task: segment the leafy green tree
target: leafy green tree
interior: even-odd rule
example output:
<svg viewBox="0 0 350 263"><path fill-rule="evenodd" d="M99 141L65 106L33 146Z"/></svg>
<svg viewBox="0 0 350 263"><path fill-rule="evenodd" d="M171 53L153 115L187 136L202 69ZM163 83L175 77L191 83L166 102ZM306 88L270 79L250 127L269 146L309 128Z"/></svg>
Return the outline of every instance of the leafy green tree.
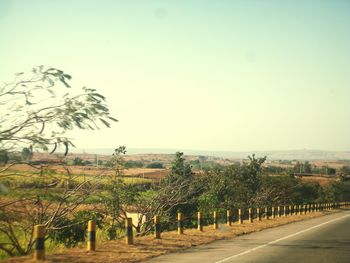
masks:
<svg viewBox="0 0 350 263"><path fill-rule="evenodd" d="M21 154L22 160L26 162L30 162L32 158L33 154L32 149L31 147L25 147L24 149L23 147Z"/></svg>
<svg viewBox="0 0 350 263"><path fill-rule="evenodd" d="M192 178L193 174L190 164L186 163L185 159L184 154L183 152L176 152L174 161L173 161L171 166L171 170L169 174L166 178L168 182L172 181L176 181L178 179L185 180L189 180Z"/></svg>
<svg viewBox="0 0 350 263"><path fill-rule="evenodd" d="M255 155L249 157L249 164L236 165L236 164L225 167L219 167L213 168L207 171L202 180L205 180L201 183L206 187L198 199L200 209L204 211L209 211L214 208L231 209L257 203L259 200L256 199L257 194L262 186L262 177L264 173L262 166L266 158L256 158Z"/></svg>
<svg viewBox="0 0 350 263"><path fill-rule="evenodd" d="M9 156L6 150L0 150L0 164L7 164L7 163L9 160Z"/></svg>

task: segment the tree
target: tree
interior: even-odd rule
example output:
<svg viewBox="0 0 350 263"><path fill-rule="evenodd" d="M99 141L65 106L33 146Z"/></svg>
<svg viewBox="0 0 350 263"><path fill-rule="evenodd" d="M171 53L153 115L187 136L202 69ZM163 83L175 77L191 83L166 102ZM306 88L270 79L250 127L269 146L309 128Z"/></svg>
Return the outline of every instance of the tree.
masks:
<svg viewBox="0 0 350 263"><path fill-rule="evenodd" d="M33 154L32 149L30 148L25 147L24 149L23 147L21 154L22 160L26 162L30 162L32 158Z"/></svg>
<svg viewBox="0 0 350 263"><path fill-rule="evenodd" d="M50 150L54 152L59 146L64 146L66 155L69 147L73 145L72 140L65 135L68 130L76 129L98 129L101 125L109 127L111 121L118 121L111 116L104 97L93 89L85 88L79 93L72 89L69 83L71 76L58 69L39 67L34 68L30 74L19 73L12 82L6 83L0 87L0 152L4 154L3 160L8 161L7 155L22 153L23 158L29 161L34 150ZM22 174L10 171L13 162L0 170L0 179L14 177L20 175L21 180L25 177L31 178L37 184L36 191L19 193L13 198L9 196L0 200L0 233L7 240L4 244L0 244L0 249L11 255L22 255L30 253L34 245L33 228L35 224L45 224L49 236L51 231L68 227L63 223L69 221L77 208L86 201L88 197L98 189L102 174L87 179L84 175L83 180L77 175L73 175L66 166L62 167L67 170L65 174L57 174L50 172L50 167L42 164L38 165L28 164L38 172Z"/></svg>
<svg viewBox="0 0 350 263"><path fill-rule="evenodd" d="M5 150L0 150L0 164L7 164L8 160L9 162L9 157L7 151Z"/></svg>
<svg viewBox="0 0 350 263"><path fill-rule="evenodd" d="M311 164L307 161L305 161L304 166L304 173L312 173L312 169Z"/></svg>
<svg viewBox="0 0 350 263"><path fill-rule="evenodd" d="M58 146L63 146L68 151L69 146L73 146L71 139L65 136L65 132L74 128L91 130L98 129L100 124L104 126L110 127L110 121L118 121L110 115L109 109L105 103L105 97L99 93L94 89L83 87L82 93L74 94L70 84L71 76L63 71L55 68L47 68L41 66L33 68L32 73L24 74L23 72L16 74L14 80L0 86L0 150L17 151L25 147L31 147L35 149L55 151Z"/></svg>
<svg viewBox="0 0 350 263"><path fill-rule="evenodd" d="M175 180L179 178L184 180L187 179L191 179L192 175L193 175L191 166L187 163L185 161L184 153L182 152L176 152L174 161L172 162L171 171L169 175L167 176L167 180Z"/></svg>

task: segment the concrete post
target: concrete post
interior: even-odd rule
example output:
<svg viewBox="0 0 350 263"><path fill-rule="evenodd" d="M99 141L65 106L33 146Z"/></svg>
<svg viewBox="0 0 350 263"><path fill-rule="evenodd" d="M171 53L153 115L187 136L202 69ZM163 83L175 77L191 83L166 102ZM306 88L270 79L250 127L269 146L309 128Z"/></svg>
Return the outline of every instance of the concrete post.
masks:
<svg viewBox="0 0 350 263"><path fill-rule="evenodd" d="M125 223L126 237L125 241L126 239L126 244L129 245L133 244L133 235L132 222L132 218L126 218Z"/></svg>
<svg viewBox="0 0 350 263"><path fill-rule="evenodd" d="M179 212L177 216L178 222L178 234L181 235L184 233L184 217L183 213L181 213Z"/></svg>
<svg viewBox="0 0 350 263"><path fill-rule="evenodd" d="M202 214L201 212L197 212L197 227L198 231L203 231L203 219Z"/></svg>
<svg viewBox="0 0 350 263"><path fill-rule="evenodd" d="M154 223L155 237L156 239L160 239L161 237L161 233L160 220L160 216L156 216L158 215L154 216Z"/></svg>
<svg viewBox="0 0 350 263"><path fill-rule="evenodd" d="M45 247L44 243L45 239L45 225L35 225L34 228L34 232L33 234L35 242L34 259L34 260L43 261L45 260Z"/></svg>
<svg viewBox="0 0 350 263"><path fill-rule="evenodd" d="M227 226L231 226L232 224L232 212L229 210L227 210L227 218L226 223L227 221Z"/></svg>

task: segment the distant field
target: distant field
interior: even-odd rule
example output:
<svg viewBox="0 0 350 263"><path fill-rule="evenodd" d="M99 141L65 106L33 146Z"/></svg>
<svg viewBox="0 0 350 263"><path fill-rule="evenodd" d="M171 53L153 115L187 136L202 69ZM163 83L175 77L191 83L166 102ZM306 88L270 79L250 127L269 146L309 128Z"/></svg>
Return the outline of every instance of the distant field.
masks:
<svg viewBox="0 0 350 263"><path fill-rule="evenodd" d="M301 179L302 181L307 182L318 183L322 186L326 186L340 179L336 178L325 177L317 176L303 176Z"/></svg>
<svg viewBox="0 0 350 263"><path fill-rule="evenodd" d="M109 168L100 168L93 166L71 166L53 165L49 165L49 169L57 173L66 173L68 169L71 174L82 175L112 175L115 173ZM166 169L144 168L131 168L129 169L125 169L125 176L132 177L142 177L152 179L159 179L165 176L168 171ZM38 172L39 170L33 167L29 166L25 164L17 164L11 167L10 171L27 172Z"/></svg>

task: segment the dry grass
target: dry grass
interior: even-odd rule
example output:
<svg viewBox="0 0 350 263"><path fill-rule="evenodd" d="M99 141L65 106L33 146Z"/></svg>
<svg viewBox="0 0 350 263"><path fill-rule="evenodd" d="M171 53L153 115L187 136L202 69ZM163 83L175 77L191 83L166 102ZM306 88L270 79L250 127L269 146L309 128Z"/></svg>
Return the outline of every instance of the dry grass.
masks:
<svg viewBox="0 0 350 263"><path fill-rule="evenodd" d="M300 179L304 182L311 183L317 183L323 187L328 185L340 179L336 178L332 178L317 176L305 176Z"/></svg>
<svg viewBox="0 0 350 263"><path fill-rule="evenodd" d="M69 165L71 166L66 166L72 174L98 175L102 174L111 175L115 173L109 168L100 168L93 166L89 166ZM128 176L144 175L146 176L149 174L162 174L167 171L165 169L147 168L130 168L125 170L125 175ZM25 164L14 164L8 171L16 171L35 172L39 172L39 170ZM58 173L66 173L66 171L62 165L49 165L49 169L54 171ZM5 166L0 166L0 168L5 168Z"/></svg>
<svg viewBox="0 0 350 263"><path fill-rule="evenodd" d="M47 255L47 262L68 262L72 263L83 262L99 263L112 262L118 263L127 262L138 262L164 254L212 242L216 240L228 239L245 234L258 231L265 229L303 220L321 216L327 212L317 212L312 214L282 217L268 220L256 221L252 224L246 222L242 225L234 224L230 227L221 224L219 230L214 230L212 226L204 227L204 231L200 232L194 229L186 230L184 235L179 236L176 231L166 232L162 233L162 239L157 240L152 236L139 237L134 239L134 245L127 246L123 240L106 242L102 244L97 244L97 252L88 252L83 248L67 249L59 253ZM20 258L14 258L6 260L7 263L20 262L34 262L30 257L22 257Z"/></svg>

